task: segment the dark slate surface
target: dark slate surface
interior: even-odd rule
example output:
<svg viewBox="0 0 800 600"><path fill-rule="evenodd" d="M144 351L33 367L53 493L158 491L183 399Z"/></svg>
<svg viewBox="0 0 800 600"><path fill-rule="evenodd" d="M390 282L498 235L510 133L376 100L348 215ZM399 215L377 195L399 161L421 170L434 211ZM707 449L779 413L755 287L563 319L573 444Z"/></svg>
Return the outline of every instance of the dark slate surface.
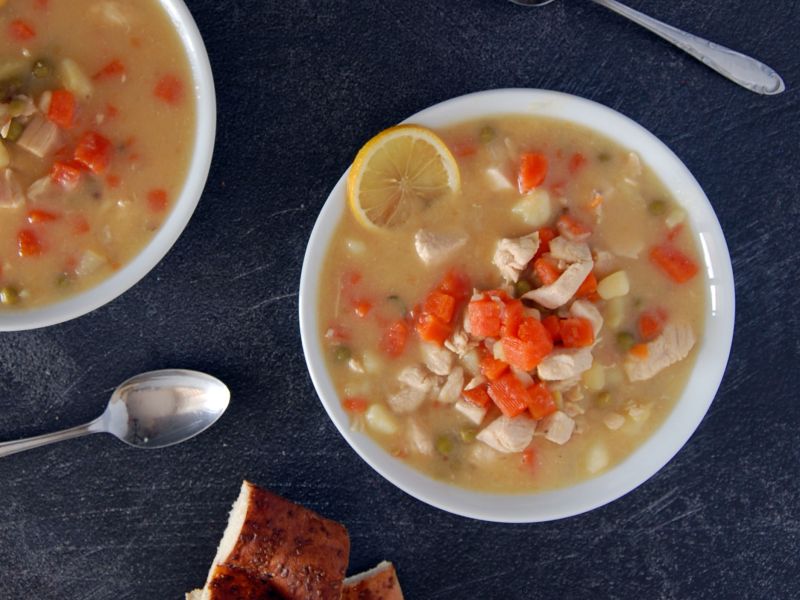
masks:
<svg viewBox="0 0 800 600"><path fill-rule="evenodd" d="M800 598L800 403L797 395L799 250L798 102L800 9L794 1L630 0L644 11L759 57L783 74L790 91L776 98L759 97L737 87L645 32L589 2L562 1L543 9L520 9L501 0L341 1L192 0L190 6L206 39L217 81L220 116L217 150L205 195L188 229L165 260L126 296L81 319L45 330L0 335L0 438L9 439L78 424L97 415L114 384L139 371L173 365L207 370L229 381L235 398L231 409L214 429L187 444L152 453L131 450L107 436L75 441L0 460L0 599L174 599L202 581L243 476L345 523L352 534L352 573L388 557L397 563L408 598ZM445 514L410 498L372 472L339 437L320 405L305 369L298 332L296 293L306 241L323 200L360 145L373 133L432 103L479 89L516 86L548 88L575 93L612 106L643 124L676 151L704 187L728 236L737 284L737 328L729 370L712 409L691 441L665 469L630 495L590 514L550 524L498 526Z"/></svg>

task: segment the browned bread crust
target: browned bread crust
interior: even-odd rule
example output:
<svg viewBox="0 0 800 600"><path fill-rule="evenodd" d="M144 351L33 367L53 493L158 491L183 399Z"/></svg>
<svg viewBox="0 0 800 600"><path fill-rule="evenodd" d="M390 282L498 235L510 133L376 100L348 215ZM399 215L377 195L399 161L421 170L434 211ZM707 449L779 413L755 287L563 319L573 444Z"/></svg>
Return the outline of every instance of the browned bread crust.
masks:
<svg viewBox="0 0 800 600"><path fill-rule="evenodd" d="M207 585L208 594L211 600L290 600L287 596L283 595L275 589L271 582L258 579L241 570L225 566L218 566L215 570L213 578Z"/></svg>
<svg viewBox="0 0 800 600"><path fill-rule="evenodd" d="M403 594L394 567L391 563L385 563L371 572L365 573L363 578L358 576L346 580L342 594L342 600L403 600Z"/></svg>
<svg viewBox="0 0 800 600"><path fill-rule="evenodd" d="M246 575L256 584L268 585L273 596L241 596L242 599L283 598L294 600L340 600L343 581L349 558L349 536L343 525L319 516L312 511L251 484L246 484L250 493L245 520L233 549L220 563L229 571L223 575L231 577L231 582L239 582L239 575ZM212 597L222 600L239 600L239 596L225 596L218 594ZM217 579L215 570L212 581Z"/></svg>

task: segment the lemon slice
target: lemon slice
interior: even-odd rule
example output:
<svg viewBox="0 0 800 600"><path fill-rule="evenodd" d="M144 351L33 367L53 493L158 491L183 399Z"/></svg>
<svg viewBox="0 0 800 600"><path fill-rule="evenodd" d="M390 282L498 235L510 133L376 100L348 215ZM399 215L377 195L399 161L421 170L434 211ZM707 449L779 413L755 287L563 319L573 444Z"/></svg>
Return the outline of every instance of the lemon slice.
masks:
<svg viewBox="0 0 800 600"><path fill-rule="evenodd" d="M374 137L361 148L354 161L347 182L348 201L355 217L362 225L375 229L391 229L403 224L414 215L423 211L438 200L458 191L461 185L457 162L444 142L431 130L417 125L399 125L383 131Z"/></svg>

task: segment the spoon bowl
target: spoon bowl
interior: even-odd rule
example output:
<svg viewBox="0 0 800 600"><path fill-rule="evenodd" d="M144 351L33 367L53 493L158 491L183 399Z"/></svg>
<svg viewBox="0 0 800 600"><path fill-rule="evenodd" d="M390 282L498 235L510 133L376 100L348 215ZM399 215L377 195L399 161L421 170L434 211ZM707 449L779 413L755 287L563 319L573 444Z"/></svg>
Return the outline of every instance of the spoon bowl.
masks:
<svg viewBox="0 0 800 600"><path fill-rule="evenodd" d="M103 414L92 422L63 431L10 442L0 443L0 457L60 441L95 433L110 433L125 443L138 448L152 449L165 447L185 441L203 432L217 421L227 409L230 399L230 392L226 385L214 377L197 371L173 369L147 372L128 379L115 389Z"/></svg>

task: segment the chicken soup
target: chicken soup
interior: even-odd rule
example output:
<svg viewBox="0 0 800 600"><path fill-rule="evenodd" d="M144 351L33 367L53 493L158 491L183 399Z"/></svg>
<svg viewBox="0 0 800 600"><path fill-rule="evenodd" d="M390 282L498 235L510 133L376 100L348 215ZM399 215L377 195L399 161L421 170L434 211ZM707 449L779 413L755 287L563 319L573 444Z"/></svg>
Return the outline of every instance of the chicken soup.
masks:
<svg viewBox="0 0 800 600"><path fill-rule="evenodd" d="M414 127L389 129L366 145L354 162L347 184L351 209L342 216L322 268L318 310L328 369L354 429L365 431L392 455L435 478L472 489L499 492L527 492L567 486L601 473L624 459L661 425L680 395L692 368L706 301L693 233L679 204L637 154L588 129L565 122L524 116L502 116L464 123L436 132Z"/></svg>
<svg viewBox="0 0 800 600"><path fill-rule="evenodd" d="M92 287L127 263L146 245L163 222L182 187L194 146L195 106L189 62L177 32L157 0L126 2L107 0L10 0L0 3L0 310L39 307Z"/></svg>

